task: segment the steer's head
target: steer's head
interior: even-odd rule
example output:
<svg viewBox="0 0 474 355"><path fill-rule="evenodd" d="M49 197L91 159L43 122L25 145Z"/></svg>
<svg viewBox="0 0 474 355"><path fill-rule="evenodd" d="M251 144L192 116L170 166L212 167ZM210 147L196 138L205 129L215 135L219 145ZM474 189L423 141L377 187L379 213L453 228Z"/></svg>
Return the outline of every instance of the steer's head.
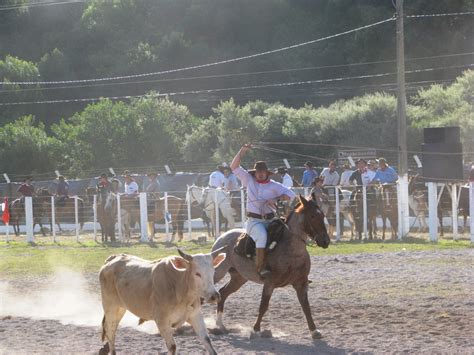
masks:
<svg viewBox="0 0 474 355"><path fill-rule="evenodd" d="M199 297L210 303L217 303L220 299L220 295L214 285L214 269L225 259L226 254L220 252L227 247L223 247L208 254L202 254L190 255L185 253L178 249L181 258L175 258L172 262L175 269L185 271L191 273L190 277L193 278Z"/></svg>

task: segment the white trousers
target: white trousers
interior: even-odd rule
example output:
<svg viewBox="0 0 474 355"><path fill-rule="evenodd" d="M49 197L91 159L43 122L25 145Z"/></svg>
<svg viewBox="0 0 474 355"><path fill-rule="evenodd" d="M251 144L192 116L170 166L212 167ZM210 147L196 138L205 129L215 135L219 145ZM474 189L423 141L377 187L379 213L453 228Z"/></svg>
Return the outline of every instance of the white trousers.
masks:
<svg viewBox="0 0 474 355"><path fill-rule="evenodd" d="M246 233L254 240L256 244L256 248L265 248L267 241L267 230L268 226L271 221L270 220L266 220L249 217L246 223L245 222Z"/></svg>

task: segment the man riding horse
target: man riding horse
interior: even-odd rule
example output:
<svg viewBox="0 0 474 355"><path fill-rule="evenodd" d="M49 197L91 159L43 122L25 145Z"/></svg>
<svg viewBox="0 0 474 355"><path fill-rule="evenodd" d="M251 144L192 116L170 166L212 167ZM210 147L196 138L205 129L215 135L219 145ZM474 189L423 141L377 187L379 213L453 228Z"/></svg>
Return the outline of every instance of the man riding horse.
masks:
<svg viewBox="0 0 474 355"><path fill-rule="evenodd" d="M246 233L255 241L256 247L256 265L257 271L262 278L264 278L270 275L270 271L265 269L265 251L267 240L267 229L270 222L275 216L276 204L278 200L291 201L295 196L294 192L277 182L269 178L273 173L267 167L265 161L259 161L255 163L254 168L248 171L240 166L241 159L251 148L251 144L244 144L234 158L230 166L233 172L241 181L243 186L247 188L247 198L246 207L248 220L245 225Z"/></svg>
<svg viewBox="0 0 474 355"><path fill-rule="evenodd" d="M69 184L65 179L63 175L59 175L58 178L58 182L56 188L56 196L57 206L60 207L64 207L65 205L66 199L68 198L69 188Z"/></svg>

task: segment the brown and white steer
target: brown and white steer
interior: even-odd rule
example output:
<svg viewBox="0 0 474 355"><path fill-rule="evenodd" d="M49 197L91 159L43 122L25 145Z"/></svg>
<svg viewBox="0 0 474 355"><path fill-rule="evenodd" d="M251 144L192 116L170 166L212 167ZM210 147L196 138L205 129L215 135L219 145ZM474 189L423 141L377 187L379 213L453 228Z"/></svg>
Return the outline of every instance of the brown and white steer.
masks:
<svg viewBox="0 0 474 355"><path fill-rule="evenodd" d="M124 254L110 256L100 270L99 276L104 314L102 322L102 341L106 341L99 354L115 353L115 336L118 325L127 309L141 319L140 323L147 320L154 320L166 344L169 353L176 354L176 344L173 337L174 329L187 322L192 326L206 349L211 354L216 354L207 332L201 310L201 298L211 303L219 302L220 296L213 283L214 270L225 258L225 254L220 252L223 248L208 254L199 254L192 256L184 253L178 249L181 256L171 256L155 261L148 261L135 256Z"/></svg>

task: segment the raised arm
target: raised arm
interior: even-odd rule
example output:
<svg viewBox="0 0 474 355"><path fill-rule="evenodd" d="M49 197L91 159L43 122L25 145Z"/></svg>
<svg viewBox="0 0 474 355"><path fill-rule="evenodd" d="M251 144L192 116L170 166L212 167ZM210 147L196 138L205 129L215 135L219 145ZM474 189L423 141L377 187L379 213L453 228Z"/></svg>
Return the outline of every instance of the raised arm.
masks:
<svg viewBox="0 0 474 355"><path fill-rule="evenodd" d="M233 159L231 163L230 167L232 170L232 171L236 169L240 166L241 158L244 155L251 149L251 144L246 144L242 146Z"/></svg>

